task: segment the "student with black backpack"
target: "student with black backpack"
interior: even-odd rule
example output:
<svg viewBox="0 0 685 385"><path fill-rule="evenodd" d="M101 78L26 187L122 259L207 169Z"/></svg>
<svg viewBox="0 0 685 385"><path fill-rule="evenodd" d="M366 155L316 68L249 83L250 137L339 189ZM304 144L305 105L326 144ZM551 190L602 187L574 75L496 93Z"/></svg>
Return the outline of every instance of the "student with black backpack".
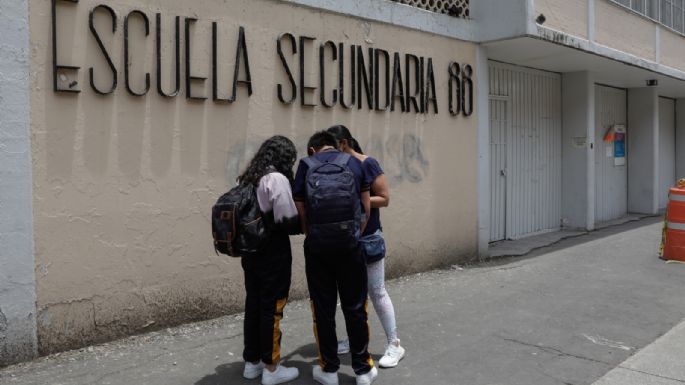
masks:
<svg viewBox="0 0 685 385"><path fill-rule="evenodd" d="M288 296L291 280L291 270L292 258L289 234L298 234L300 230L297 210L292 197L291 184L293 180L293 166L297 156L297 151L291 140L282 136L274 136L263 143L245 170L238 178L239 185L252 185L257 203L262 214L260 218L251 222L263 221L264 233L258 245L248 245L258 251L241 257L241 263L244 271L246 295L244 327L244 349L243 356L245 363L243 375L248 379L254 379L262 375L262 385L273 385L292 381L300 375L298 369L285 367L279 364L280 358L280 345L282 336L279 325Z"/></svg>
<svg viewBox="0 0 685 385"><path fill-rule="evenodd" d="M337 299L339 295L350 343L352 360L357 385L372 384L378 372L368 351L369 333L367 306L367 272L359 240L370 212L370 192L361 163L358 159L337 150L337 141L333 135L325 131L319 131L311 137L307 146L310 156L301 160L296 173L293 194L303 230L306 235L304 246L306 273L319 358L319 364L313 368L313 379L324 385L337 385L340 362L337 355L337 342L335 320Z"/></svg>

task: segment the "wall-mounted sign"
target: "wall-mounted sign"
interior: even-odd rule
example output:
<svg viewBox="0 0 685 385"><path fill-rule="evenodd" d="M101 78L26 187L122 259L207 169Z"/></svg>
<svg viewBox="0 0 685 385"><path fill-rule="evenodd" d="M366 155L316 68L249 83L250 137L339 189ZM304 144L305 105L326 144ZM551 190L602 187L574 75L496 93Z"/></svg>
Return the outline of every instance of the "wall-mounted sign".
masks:
<svg viewBox="0 0 685 385"><path fill-rule="evenodd" d="M581 149L585 148L587 144L587 137L583 136L581 137L573 137L572 140L572 144L574 148Z"/></svg>
<svg viewBox="0 0 685 385"><path fill-rule="evenodd" d="M449 114L454 115L470 116L474 109L473 66L454 61L435 64L433 58L409 53L402 53L345 42L323 41L311 36L297 36L287 32L273 37L274 54L279 58L276 70L281 76L281 81L274 84L279 101L287 105L298 104L303 107L352 108L376 111L397 111L421 114L439 114L439 98L447 98ZM240 25L235 38L235 60L232 64L219 61L220 51L226 45L219 42L219 31L222 26L216 21L203 21L195 17L173 16L175 28L163 28L164 15L158 12L149 14L140 10L129 10L123 13L123 33L116 31L120 14L107 4L93 6L89 13L89 32L97 44L105 66L88 68L89 87L98 95L106 96L117 92L122 68L125 88L130 95L141 97L148 95L153 82L151 72L155 72L156 91L162 97L175 99L183 90L187 99L203 101L211 98L214 103L232 103L238 99L238 87L244 87L248 97L252 96L254 81L250 69L250 42L247 29ZM78 4L78 0L52 0L52 33L53 91L78 94L81 90L76 79L61 83L59 79L75 79L82 68L78 65L58 63L58 49L59 45L57 7ZM191 45L197 43L193 32L198 28L211 29L211 43L206 60L211 63L211 74L200 74L190 65L197 60L194 54L191 59ZM131 73L131 63L144 58L136 58L131 48L132 44L144 44L146 39L155 39L155 66L149 72ZM114 63L112 47L107 47L102 38L110 34L123 40L123 63ZM447 95L437 95L436 90L436 71L443 71L447 77ZM164 58L161 46L172 35L174 44L173 58ZM104 71L108 74L108 84L96 84L94 74ZM231 71L229 84L221 84L218 79L221 71ZM211 81L211 96L202 94L198 89ZM317 71L304 71L307 63L319 61ZM95 18L101 18L112 29L98 27ZM171 78L173 86L165 91L163 79ZM144 79L144 83L134 86L132 79ZM143 27L130 30L130 23ZM181 63L182 55L184 60L183 73ZM161 63L172 63L166 67Z"/></svg>
<svg viewBox="0 0 685 385"><path fill-rule="evenodd" d="M614 151L614 166L621 166L625 165L626 155L626 130L624 125L614 125L613 129L614 133L614 139L613 143Z"/></svg>

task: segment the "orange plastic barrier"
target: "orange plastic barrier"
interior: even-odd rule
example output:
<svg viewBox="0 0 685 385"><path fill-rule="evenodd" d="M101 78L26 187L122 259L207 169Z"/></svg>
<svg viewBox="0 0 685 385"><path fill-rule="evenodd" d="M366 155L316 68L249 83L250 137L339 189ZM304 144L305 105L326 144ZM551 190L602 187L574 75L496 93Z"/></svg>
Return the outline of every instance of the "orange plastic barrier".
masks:
<svg viewBox="0 0 685 385"><path fill-rule="evenodd" d="M685 261L685 179L679 179L677 186L670 189L669 200L666 215L666 222L662 258L668 260Z"/></svg>

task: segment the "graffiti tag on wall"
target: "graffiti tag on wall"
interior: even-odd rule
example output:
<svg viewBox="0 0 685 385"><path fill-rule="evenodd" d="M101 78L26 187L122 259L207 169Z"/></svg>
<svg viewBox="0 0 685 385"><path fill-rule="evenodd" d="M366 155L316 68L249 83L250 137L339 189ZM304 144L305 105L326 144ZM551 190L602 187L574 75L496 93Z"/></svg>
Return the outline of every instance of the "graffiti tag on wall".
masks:
<svg viewBox="0 0 685 385"><path fill-rule="evenodd" d="M387 178L392 183L408 182L413 183L421 183L428 174L430 163L426 157L421 138L413 134L391 134L385 142L379 137L374 137L364 146L366 154L377 159L383 168ZM235 150L229 151L226 166L226 173L229 184L234 182L261 144L261 140L253 139L234 146ZM301 149L298 154L305 154Z"/></svg>

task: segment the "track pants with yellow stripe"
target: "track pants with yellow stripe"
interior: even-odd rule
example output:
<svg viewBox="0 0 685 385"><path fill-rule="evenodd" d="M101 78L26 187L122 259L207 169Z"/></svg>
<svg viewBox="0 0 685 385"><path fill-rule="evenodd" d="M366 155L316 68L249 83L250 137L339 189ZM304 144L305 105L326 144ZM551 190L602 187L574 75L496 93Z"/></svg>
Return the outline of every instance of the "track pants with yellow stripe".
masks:
<svg viewBox="0 0 685 385"><path fill-rule="evenodd" d="M344 252L311 250L305 240L305 251L306 273L312 310L314 333L317 343L319 358L319 364L325 372L335 372L339 369L340 363L337 353L337 342L335 317L338 294L339 295L346 326L347 334L349 338L353 370L357 374L365 374L375 365L368 351L370 331L369 333L367 306L367 276L366 265L360 249L350 252Z"/></svg>
<svg viewBox="0 0 685 385"><path fill-rule="evenodd" d="M243 257L241 262L244 271L246 295L244 327L244 348L243 357L245 361L254 363L260 360L267 364L277 363L280 359L280 353L281 333L279 325L288 296L291 280L291 273L292 257L289 238L287 234L274 234L264 252L260 255L251 258Z"/></svg>

